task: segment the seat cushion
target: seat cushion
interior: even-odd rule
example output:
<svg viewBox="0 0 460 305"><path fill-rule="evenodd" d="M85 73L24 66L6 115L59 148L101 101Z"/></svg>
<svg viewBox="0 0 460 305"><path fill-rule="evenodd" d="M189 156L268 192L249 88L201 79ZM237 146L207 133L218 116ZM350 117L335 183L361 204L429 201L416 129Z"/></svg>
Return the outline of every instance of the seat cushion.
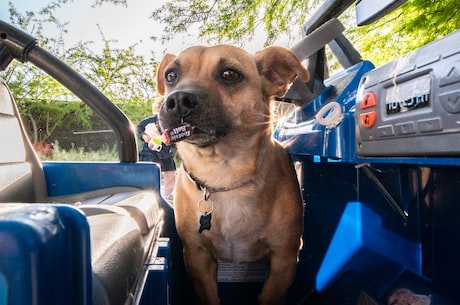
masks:
<svg viewBox="0 0 460 305"><path fill-rule="evenodd" d="M122 215L115 213L110 213L106 214L101 214L88 217L88 221L90 228L92 269L94 274L93 299L101 299L101 296L109 301L111 305L124 304L132 297L132 293L135 284L141 272L145 258L144 243L138 226L134 219L126 215Z"/></svg>
<svg viewBox="0 0 460 305"><path fill-rule="evenodd" d="M135 287L145 265L145 260L159 236L162 219L162 215L158 202L158 196L152 191L145 191L132 188L116 187L65 196L53 197L49 200L53 202L59 201L74 205L86 215L90 229L91 251L91 258L93 273L93 303L100 305L112 305L130 303Z"/></svg>

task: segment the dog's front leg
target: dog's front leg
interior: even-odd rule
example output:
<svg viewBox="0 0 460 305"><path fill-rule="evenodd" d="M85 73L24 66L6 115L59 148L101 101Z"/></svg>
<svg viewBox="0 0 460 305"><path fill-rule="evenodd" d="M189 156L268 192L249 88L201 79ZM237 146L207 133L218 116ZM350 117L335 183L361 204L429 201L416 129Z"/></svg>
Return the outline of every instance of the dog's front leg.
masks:
<svg viewBox="0 0 460 305"><path fill-rule="evenodd" d="M285 304L285 295L288 289L294 280L297 264L297 256L277 255L272 255L269 260L269 270L268 275L259 297L259 305L280 305Z"/></svg>
<svg viewBox="0 0 460 305"><path fill-rule="evenodd" d="M200 247L196 247L192 248L184 248L184 257L186 268L194 288L197 300L197 304L202 305L216 305L220 304L217 287L217 260L207 250Z"/></svg>

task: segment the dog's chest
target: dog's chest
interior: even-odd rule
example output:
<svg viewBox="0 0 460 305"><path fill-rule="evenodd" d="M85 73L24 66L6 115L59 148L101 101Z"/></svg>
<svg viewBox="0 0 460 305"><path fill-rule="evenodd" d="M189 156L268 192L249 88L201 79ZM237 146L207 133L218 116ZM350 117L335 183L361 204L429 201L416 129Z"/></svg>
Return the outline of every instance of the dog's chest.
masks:
<svg viewBox="0 0 460 305"><path fill-rule="evenodd" d="M241 198L235 197L230 197L223 200L216 201L211 222L211 228L206 234L210 237L210 241L215 252L217 258L236 262L251 261L258 259L265 255L267 248L264 241L264 234L263 230L265 222L263 216L257 208L254 203L246 203Z"/></svg>

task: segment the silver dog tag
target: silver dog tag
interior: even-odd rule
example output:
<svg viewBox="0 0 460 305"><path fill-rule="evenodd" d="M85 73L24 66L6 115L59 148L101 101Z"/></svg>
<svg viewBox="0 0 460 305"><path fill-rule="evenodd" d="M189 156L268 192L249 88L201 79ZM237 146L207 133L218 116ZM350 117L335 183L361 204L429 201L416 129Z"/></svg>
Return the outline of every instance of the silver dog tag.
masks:
<svg viewBox="0 0 460 305"><path fill-rule="evenodd" d="M201 214L199 222L200 223L198 231L201 233L205 230L210 230L211 226L211 217L214 207L214 202L209 198L211 193L207 187L203 188L203 197L199 200L198 205L199 211L200 209Z"/></svg>

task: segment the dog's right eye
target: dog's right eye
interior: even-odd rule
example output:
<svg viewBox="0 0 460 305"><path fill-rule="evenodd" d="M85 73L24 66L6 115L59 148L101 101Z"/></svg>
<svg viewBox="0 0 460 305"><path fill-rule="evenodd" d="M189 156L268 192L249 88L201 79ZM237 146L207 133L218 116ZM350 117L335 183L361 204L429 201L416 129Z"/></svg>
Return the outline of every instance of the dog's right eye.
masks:
<svg viewBox="0 0 460 305"><path fill-rule="evenodd" d="M170 84L174 84L177 80L178 77L176 72L172 71L170 71L165 74L165 79L166 83Z"/></svg>

